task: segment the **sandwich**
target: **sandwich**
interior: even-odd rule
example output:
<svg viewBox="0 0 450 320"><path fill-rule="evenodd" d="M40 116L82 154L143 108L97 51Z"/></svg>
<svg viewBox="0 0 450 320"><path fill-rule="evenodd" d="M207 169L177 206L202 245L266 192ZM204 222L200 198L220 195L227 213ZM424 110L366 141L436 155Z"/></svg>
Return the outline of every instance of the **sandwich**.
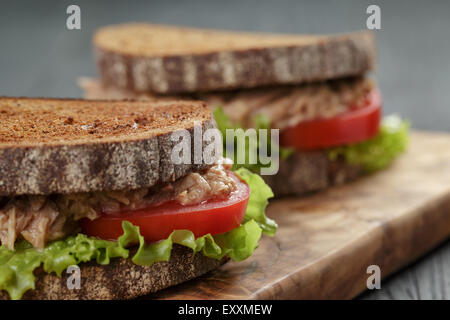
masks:
<svg viewBox="0 0 450 320"><path fill-rule="evenodd" d="M0 257L0 299L120 299L138 297L186 281L219 267L228 260L240 261L250 256L257 246L262 233L273 235L278 225L264 215L264 211L272 192L260 177L243 168L232 171L230 161L222 157L222 142L210 110L204 102L192 101L150 102L96 101L73 99L18 98L4 97L0 99Z"/></svg>
<svg viewBox="0 0 450 320"><path fill-rule="evenodd" d="M93 99L137 99L142 100L165 99L202 99L212 108L219 128L225 135L226 129L253 128L274 131L266 141L259 141L256 147L246 146L249 153L270 147L279 155L275 174L262 175L276 195L303 194L324 189L330 186L343 183L386 167L405 149L408 139L408 124L397 116L381 117L382 99L374 81L366 75L375 68L375 41L372 33L363 31L340 35L289 35L231 32L138 23L104 27L97 31L93 39L100 79L82 79L80 83L87 97ZM235 163L233 167L244 167L255 172L268 165L258 159L252 162ZM236 154L229 150L227 138L223 140L226 154Z"/></svg>

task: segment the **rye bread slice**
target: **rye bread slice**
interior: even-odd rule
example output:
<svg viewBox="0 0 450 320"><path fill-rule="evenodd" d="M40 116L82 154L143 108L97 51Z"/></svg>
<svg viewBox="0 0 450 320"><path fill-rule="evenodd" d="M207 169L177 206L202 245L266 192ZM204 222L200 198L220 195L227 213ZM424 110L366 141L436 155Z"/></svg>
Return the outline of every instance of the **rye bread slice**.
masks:
<svg viewBox="0 0 450 320"><path fill-rule="evenodd" d="M67 289L67 282L70 274L63 272L61 279L54 274L47 274L40 268L36 273L36 288L26 292L22 299L43 300L84 300L129 299L156 292L167 287L181 283L197 277L217 268L228 260L226 258L219 260L206 257L200 253L193 255L192 250L178 245L174 245L171 256L170 261L155 263L150 266L137 266L129 259L112 259L110 265L99 265L95 263L80 264L80 289ZM9 299L9 295L4 291L0 291L0 300Z"/></svg>
<svg viewBox="0 0 450 320"><path fill-rule="evenodd" d="M94 44L100 76L103 83L112 86L137 92L151 92L165 94L188 92L223 90L273 85L292 84L360 75L374 68L375 46L373 34L367 31L356 32L348 34L320 36L230 32L148 24L125 24L101 28L94 36Z"/></svg>
<svg viewBox="0 0 450 320"><path fill-rule="evenodd" d="M364 174L363 167L348 164L342 158L332 162L327 156L325 151L308 151L303 152L297 151L286 159L280 159L279 170L276 175L262 177L271 188L276 196L297 195L301 195L322 190L332 186L342 184L353 180Z"/></svg>
<svg viewBox="0 0 450 320"><path fill-rule="evenodd" d="M15 98L0 97L0 195L43 194L84 192L141 188L176 180L190 172L206 168L204 161L195 165L193 151L191 164L174 164L171 160L171 152L175 143L170 140L172 132L182 129L187 129L191 136L191 142L193 147L194 124L198 124L203 130L216 127L215 122L206 104L201 102L187 101L157 102L100 101L73 99ZM201 143L203 149L207 143Z"/></svg>

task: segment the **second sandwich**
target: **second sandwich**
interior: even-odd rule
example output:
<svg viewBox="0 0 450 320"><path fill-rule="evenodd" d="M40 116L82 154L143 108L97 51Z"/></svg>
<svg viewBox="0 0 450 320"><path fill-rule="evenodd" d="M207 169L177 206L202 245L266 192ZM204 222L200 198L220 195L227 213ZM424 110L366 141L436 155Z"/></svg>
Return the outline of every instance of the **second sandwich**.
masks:
<svg viewBox="0 0 450 320"><path fill-rule="evenodd" d="M102 28L95 34L94 41L101 81L86 80L82 82L87 98L130 99L194 98L207 101L222 132L235 128L279 129L279 149L281 157L277 174L263 176L277 195L306 193L351 180L365 173L369 173L385 167L406 148L408 125L396 116L381 120L381 95L374 82L364 75L374 68L375 44L371 32L359 32L343 35L320 36L259 34L219 31L146 24L128 24ZM235 163L256 172L265 165L256 160L256 163Z"/></svg>

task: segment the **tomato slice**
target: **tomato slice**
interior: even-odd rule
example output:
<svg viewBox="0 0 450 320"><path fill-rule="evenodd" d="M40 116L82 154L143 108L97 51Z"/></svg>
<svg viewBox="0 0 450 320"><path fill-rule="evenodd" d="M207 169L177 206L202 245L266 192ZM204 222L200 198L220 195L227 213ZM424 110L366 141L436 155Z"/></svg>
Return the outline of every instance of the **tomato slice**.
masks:
<svg viewBox="0 0 450 320"><path fill-rule="evenodd" d="M299 149L315 149L335 146L364 141L374 136L378 133L381 114L381 97L379 91L374 89L368 95L365 106L351 110L341 115L327 119L321 119L300 123L299 124L285 129L280 132L280 146L293 147Z"/></svg>
<svg viewBox="0 0 450 320"><path fill-rule="evenodd" d="M227 232L239 226L244 217L250 193L248 185L231 172L227 173L235 180L237 187L227 199L214 199L205 201L199 204L194 205L184 206L174 201L167 202L160 205L138 210L111 214L104 214L99 218L94 220L84 219L80 221L83 233L89 236L93 236L107 240L116 240L123 234L122 225L123 220L128 221L135 225L140 227L140 232L147 242L153 242L165 239L175 230L191 230L197 238L209 233L213 235Z"/></svg>

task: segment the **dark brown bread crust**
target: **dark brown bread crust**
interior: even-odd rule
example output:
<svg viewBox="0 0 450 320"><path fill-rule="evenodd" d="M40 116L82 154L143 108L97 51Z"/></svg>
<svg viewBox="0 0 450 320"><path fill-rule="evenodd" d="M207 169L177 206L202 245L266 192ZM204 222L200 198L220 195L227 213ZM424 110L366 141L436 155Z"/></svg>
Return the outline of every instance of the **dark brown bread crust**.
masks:
<svg viewBox="0 0 450 320"><path fill-rule="evenodd" d="M171 160L171 151L175 143L170 140L173 127L171 131L136 135L128 135L117 137L107 137L103 140L97 139L90 141L63 143L36 143L28 142L24 145L13 145L9 143L0 143L0 195L40 194L86 192L108 190L136 189L176 180L190 172L200 170L209 166L204 163L194 164L194 152L192 152L192 164L174 164ZM203 130L216 127L215 122L205 104L198 104L204 116L198 120ZM185 114L185 121L180 121L179 129L186 129L190 132L192 147L194 143L193 135L194 131L192 114ZM178 102L183 105L190 102ZM203 141L203 148L207 144ZM77 103L83 103L82 99Z"/></svg>
<svg viewBox="0 0 450 320"><path fill-rule="evenodd" d="M162 94L172 94L177 93L251 88L261 86L303 83L308 82L360 75L374 68L375 52L374 35L369 32L357 32L345 35L316 37L318 41L307 43L300 41L298 45L289 45L202 53L160 56L144 55L135 55L112 51L101 47L94 42L98 67L102 82L107 85L136 92L152 92Z"/></svg>
<svg viewBox="0 0 450 320"><path fill-rule="evenodd" d="M272 189L276 196L295 195L300 195L316 191L322 190L331 186L348 182L361 176L364 172L361 167L349 165L341 159L334 161L329 160L324 151L313 151L311 152L297 152L286 159L281 159L278 174L271 176L261 176Z"/></svg>
<svg viewBox="0 0 450 320"><path fill-rule="evenodd" d="M192 279L217 268L228 260L226 259L218 260L205 257L200 253L193 255L192 250L182 246L174 245L170 261L157 263L147 267L135 265L130 259L113 259L109 265L100 265L93 263L84 264L80 266L81 281L80 288L71 290L67 288L67 281L70 274L63 272L61 279L54 274L48 274L41 270L37 275L36 289L27 291L22 299L45 300L82 300L129 299L148 294ZM9 299L8 294L4 291L0 291L0 299Z"/></svg>

